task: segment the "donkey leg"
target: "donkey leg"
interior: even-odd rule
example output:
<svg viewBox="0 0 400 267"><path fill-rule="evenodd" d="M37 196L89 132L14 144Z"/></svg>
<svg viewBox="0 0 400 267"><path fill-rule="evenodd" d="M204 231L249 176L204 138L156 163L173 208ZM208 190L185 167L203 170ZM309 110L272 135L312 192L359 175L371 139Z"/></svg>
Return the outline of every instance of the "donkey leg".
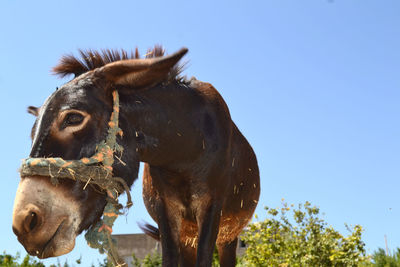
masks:
<svg viewBox="0 0 400 267"><path fill-rule="evenodd" d="M234 267L236 263L236 251L238 240L238 238L236 238L232 241L227 243L217 244L218 252L219 256L220 264L221 267Z"/></svg>
<svg viewBox="0 0 400 267"><path fill-rule="evenodd" d="M191 267L195 266L196 262L196 250L198 238L198 227L196 222L190 220L184 219L181 224L180 241L180 267Z"/></svg>
<svg viewBox="0 0 400 267"><path fill-rule="evenodd" d="M178 251L179 245L178 247L179 241L179 225L174 221L169 220L168 218L166 207L160 199L156 205L157 216L157 220L160 233L160 237L162 250L162 266L165 267L173 266L178 266L179 255Z"/></svg>
<svg viewBox="0 0 400 267"><path fill-rule="evenodd" d="M182 244L181 242L180 251L180 267L191 267L195 266L196 260L196 248L191 245L193 244Z"/></svg>
<svg viewBox="0 0 400 267"><path fill-rule="evenodd" d="M217 237L220 219L221 205L218 203L211 203L208 207L204 207L203 211L200 215L198 220L199 234L199 239L197 251L196 266L199 267L207 267L211 266L212 262L212 257Z"/></svg>

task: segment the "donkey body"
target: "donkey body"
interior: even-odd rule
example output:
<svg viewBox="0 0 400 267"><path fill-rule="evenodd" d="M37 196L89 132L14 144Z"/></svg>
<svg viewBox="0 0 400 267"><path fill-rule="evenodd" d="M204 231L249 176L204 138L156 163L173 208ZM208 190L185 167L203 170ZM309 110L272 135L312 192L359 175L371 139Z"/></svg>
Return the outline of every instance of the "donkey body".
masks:
<svg viewBox="0 0 400 267"><path fill-rule="evenodd" d="M210 84L199 81L193 78L189 81L177 78L177 69L175 65L188 50L184 49L164 58L161 49L156 48L148 59L138 59L137 53L129 58L126 53L106 52L102 54L94 52L83 53L85 62L80 61L73 57L65 57L55 70L59 75L75 74L75 78L53 94L40 109L30 108L30 112L38 116L33 131L32 157L58 156L67 159L77 159L89 156L95 149L95 144L104 137L107 120L111 111L110 90L118 90L120 97L120 126L125 136L118 141L125 148L121 159L127 165L115 162L114 173L131 185L137 176L139 161L145 162L143 181L143 197L147 210L158 225L158 230L148 225L143 226L144 231L150 235L161 240L163 266L211 266L212 254L216 243L218 249L221 266L235 266L237 237L251 218L257 204L260 191L258 166L253 150L231 119L228 108L220 95ZM65 181L55 189L48 181L48 177L25 177L20 184L15 203L13 229L29 253L41 257L57 256L72 250L71 239L98 220L105 205L105 194L94 187L84 190L79 182ZM51 215L44 203L52 205L59 203L47 195L51 195L58 189L61 196L71 202L71 212L53 209ZM60 235L60 229L70 232L70 236ZM40 200L36 191L40 185ZM47 226L45 220L55 222ZM80 214L72 219L72 214ZM64 219L53 219L58 216Z"/></svg>

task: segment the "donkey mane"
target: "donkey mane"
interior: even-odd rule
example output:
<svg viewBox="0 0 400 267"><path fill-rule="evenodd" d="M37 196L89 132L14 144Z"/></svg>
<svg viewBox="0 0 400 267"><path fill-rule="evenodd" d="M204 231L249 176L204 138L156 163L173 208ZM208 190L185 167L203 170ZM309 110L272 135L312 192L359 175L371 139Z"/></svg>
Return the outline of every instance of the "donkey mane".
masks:
<svg viewBox="0 0 400 267"><path fill-rule="evenodd" d="M109 63L121 60L136 59L141 59L137 46L135 51L130 51L129 53L123 49L118 50L114 49L103 49L99 51L95 50L83 50L79 49L80 58L71 54L62 56L58 65L53 68L52 72L62 78L69 75L73 74L76 78L82 74L100 67L104 66ZM186 63L182 63L172 68L166 80L169 81L174 81L182 83L186 81L185 77L180 76L185 67ZM159 45L155 45L153 49L148 49L145 58L153 58L165 56L165 51L163 47Z"/></svg>

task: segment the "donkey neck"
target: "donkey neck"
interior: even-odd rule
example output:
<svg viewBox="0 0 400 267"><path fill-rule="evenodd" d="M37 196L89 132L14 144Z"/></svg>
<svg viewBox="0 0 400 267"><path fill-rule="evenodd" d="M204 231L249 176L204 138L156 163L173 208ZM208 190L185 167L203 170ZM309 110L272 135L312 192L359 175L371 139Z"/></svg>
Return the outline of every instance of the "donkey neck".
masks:
<svg viewBox="0 0 400 267"><path fill-rule="evenodd" d="M122 104L127 106L126 116L129 123L129 127L132 131L133 136L136 140L135 146L128 149L134 149L138 152L140 161L148 163L152 165L179 169L182 164L192 162L199 156L202 151L203 135L199 123L201 112L200 106L204 105L204 101L197 91L193 89L188 85L181 83L172 83L165 85L161 85L121 97L125 100Z"/></svg>

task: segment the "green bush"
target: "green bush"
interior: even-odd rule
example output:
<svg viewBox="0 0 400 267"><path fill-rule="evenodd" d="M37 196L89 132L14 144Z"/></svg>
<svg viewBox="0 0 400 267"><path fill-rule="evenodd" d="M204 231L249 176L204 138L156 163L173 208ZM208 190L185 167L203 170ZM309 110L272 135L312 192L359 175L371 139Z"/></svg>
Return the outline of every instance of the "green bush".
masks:
<svg viewBox="0 0 400 267"><path fill-rule="evenodd" d="M20 254L18 252L16 256L13 256L9 254L8 254L4 251L2 255L0 255L0 266L5 267L45 267L45 265L35 260L31 257L27 254L23 259L21 263L18 262L20 258Z"/></svg>
<svg viewBox="0 0 400 267"><path fill-rule="evenodd" d="M359 266L362 267L400 267L400 248L398 248L391 254L393 255L388 255L386 254L384 249L380 248L377 249L371 256L372 261Z"/></svg>
<svg viewBox="0 0 400 267"><path fill-rule="evenodd" d="M239 262L239 265L248 266L289 266L293 267L297 266L302 267L307 266L320 267L339 266L357 266L361 263L368 262L368 257L365 256L365 244L361 239L362 227L357 225L352 228L347 227L350 233L347 237L342 236L341 234L326 223L323 219L319 218L319 208L312 206L308 201L295 208L284 203L281 209L273 209L266 207L267 214L267 218L263 221L250 224L242 239L244 240L248 247L243 257Z"/></svg>
<svg viewBox="0 0 400 267"><path fill-rule="evenodd" d="M134 266L139 267L161 267L162 265L162 259L161 255L155 252L156 253L146 255L144 259L141 261L138 260L135 256L135 255L132 256L134 260Z"/></svg>
<svg viewBox="0 0 400 267"><path fill-rule="evenodd" d="M133 266L138 267L161 267L162 265L162 260L161 255L156 252L152 253L154 254L147 254L143 260L139 260L135 255L136 254L132 254L132 262ZM104 259L103 263L100 264L99 267L113 267L113 265L108 259Z"/></svg>

